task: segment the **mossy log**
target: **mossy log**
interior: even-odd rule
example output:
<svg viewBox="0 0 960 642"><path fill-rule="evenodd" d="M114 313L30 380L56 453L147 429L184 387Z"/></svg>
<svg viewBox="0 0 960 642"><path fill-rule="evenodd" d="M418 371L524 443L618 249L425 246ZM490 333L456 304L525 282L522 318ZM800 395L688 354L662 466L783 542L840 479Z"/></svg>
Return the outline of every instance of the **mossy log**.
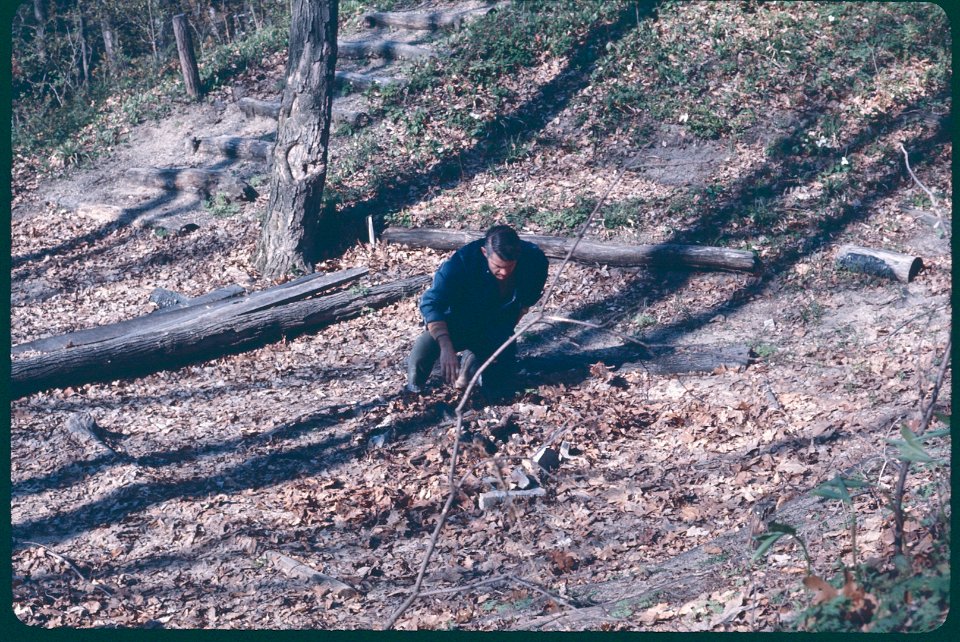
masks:
<svg viewBox="0 0 960 642"><path fill-rule="evenodd" d="M641 370L656 375L699 373L709 373L722 369L739 369L747 366L754 360L750 347L743 345L711 346L652 346L648 349L629 344L620 346L577 352L565 352L527 357L520 361L521 368L541 379L558 375L562 378L572 373L582 377L589 376L591 366L599 362L614 368L615 373Z"/></svg>

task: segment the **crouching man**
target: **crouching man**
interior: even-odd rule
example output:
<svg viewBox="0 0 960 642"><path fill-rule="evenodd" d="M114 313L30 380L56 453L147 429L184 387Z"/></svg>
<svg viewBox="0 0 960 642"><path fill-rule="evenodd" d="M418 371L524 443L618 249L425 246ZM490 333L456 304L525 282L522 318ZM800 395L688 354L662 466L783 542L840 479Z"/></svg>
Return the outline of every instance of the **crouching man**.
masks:
<svg viewBox="0 0 960 642"><path fill-rule="evenodd" d="M541 297L547 276L548 260L537 245L521 240L514 229L506 225L498 225L489 229L484 237L462 247L443 263L435 275L432 286L423 295L420 307L427 329L415 341L408 363L407 391L419 393L438 359L442 376L447 383L464 387L472 375L466 362L472 357L474 368L478 368L512 335L519 320ZM481 374L483 395L489 400L501 399L515 393L516 347L515 341ZM460 352L464 353L464 367L461 373Z"/></svg>

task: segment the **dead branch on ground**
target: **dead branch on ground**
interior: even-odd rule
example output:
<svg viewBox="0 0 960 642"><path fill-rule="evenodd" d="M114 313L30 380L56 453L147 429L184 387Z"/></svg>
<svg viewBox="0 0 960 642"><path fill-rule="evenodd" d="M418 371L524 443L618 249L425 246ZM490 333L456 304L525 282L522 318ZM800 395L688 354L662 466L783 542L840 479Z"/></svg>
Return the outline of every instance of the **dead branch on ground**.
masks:
<svg viewBox="0 0 960 642"><path fill-rule="evenodd" d="M945 226L945 220L942 214L935 196L917 177L910 166L908 153L901 142L899 146L904 156L906 169L913 180L928 196L931 202L931 206L938 221L934 226L935 230L937 228L943 229Z"/></svg>

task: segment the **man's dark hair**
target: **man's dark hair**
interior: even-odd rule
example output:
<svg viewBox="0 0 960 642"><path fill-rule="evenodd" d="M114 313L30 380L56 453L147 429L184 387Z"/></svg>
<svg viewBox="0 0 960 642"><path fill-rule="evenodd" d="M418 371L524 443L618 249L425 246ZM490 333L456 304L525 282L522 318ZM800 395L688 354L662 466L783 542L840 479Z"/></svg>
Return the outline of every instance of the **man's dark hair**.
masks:
<svg viewBox="0 0 960 642"><path fill-rule="evenodd" d="M488 251L492 251L503 260L508 261L515 261L519 259L521 248L521 241L516 231L511 227L507 225L498 225L492 227L486 232L485 241L485 246Z"/></svg>

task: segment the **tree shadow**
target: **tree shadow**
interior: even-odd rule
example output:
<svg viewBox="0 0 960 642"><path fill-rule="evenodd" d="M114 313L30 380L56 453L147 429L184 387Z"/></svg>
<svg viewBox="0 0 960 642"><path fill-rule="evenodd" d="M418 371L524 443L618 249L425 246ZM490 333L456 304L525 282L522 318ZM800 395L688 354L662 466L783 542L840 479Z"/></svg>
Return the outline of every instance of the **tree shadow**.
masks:
<svg viewBox="0 0 960 642"><path fill-rule="evenodd" d="M575 94L589 85L591 72L608 47L621 39L643 19L653 19L659 1L645 0L636 5L624 8L611 23L598 26L586 36L582 45L566 61L562 69L513 112L498 116L484 123L476 137L476 141L470 149L446 155L426 171L411 170L398 172L384 179L370 198L349 205L337 211L334 220L326 223L337 229L330 233L340 242L328 249L331 254L341 254L346 248L367 237L366 216L372 215L378 232L383 230L385 216L420 201L420 191L411 192L410 186L423 183L438 184L450 188L504 162L517 144L531 140L558 114L566 108Z"/></svg>
<svg viewBox="0 0 960 642"><path fill-rule="evenodd" d="M778 245L773 258L765 260L763 272L735 291L729 300L637 338L652 343L667 343L703 326L719 314L726 315L736 311L767 288L774 278L786 272L800 260L828 246L840 233L870 215L871 207L896 191L907 176L895 152L889 152L884 172L875 173L858 185L864 196L858 201L844 204L836 214L808 221L804 230L786 230L779 235L769 233L771 245ZM830 158L798 159L778 165L765 165L740 181L720 206L706 210L690 228L677 231L663 243L693 244L720 239L731 241L759 232L756 228L741 232L732 230L734 224L743 222L744 212L753 204L772 199L779 199L788 187L810 184L837 161ZM628 309L642 299L649 304L683 288L691 279L690 271L650 269L648 273L656 284L653 296L640 284L625 290L613 297L581 307L571 313L571 318L583 320L605 317L606 322L616 320L619 315L608 312L613 308ZM927 136L918 136L903 143L910 148L914 166L921 166L937 147L949 140L949 119L943 118L933 128L933 133ZM862 130L845 149L847 154L859 151L874 140L876 132L900 129L909 122L910 116L902 113ZM555 338L561 334L578 339L596 335L603 330L579 329L564 331L558 328L543 335L540 340ZM782 139L777 144L788 147L799 143L807 130L816 123L800 123L791 135ZM912 104L905 107L904 112L912 112L918 105ZM829 118L831 114L825 112L820 118Z"/></svg>
<svg viewBox="0 0 960 642"><path fill-rule="evenodd" d="M127 242L121 239L108 243L100 243L116 230L134 225L138 221L152 216L158 224L165 219L171 219L194 210L201 204L202 195L193 195L175 190L164 190L152 199L132 207L123 209L121 215L114 220L105 223L86 233L47 248L11 257L12 281L40 277L50 266L44 260L83 250L82 256L78 254L60 263L57 267L104 254ZM220 160L204 168L212 170L224 170L236 165L242 160L234 157L224 157ZM185 196L188 198L182 205L160 213L164 207ZM42 262L32 268L15 271L33 262ZM96 248L85 249L94 244L98 244Z"/></svg>
<svg viewBox="0 0 960 642"><path fill-rule="evenodd" d="M361 443L349 436L330 435L320 442L302 445L283 451L253 457L212 475L170 482L156 481L139 481L123 487L92 503L47 517L29 520L11 526L11 536L16 540L43 538L67 538L101 526L122 521L126 516L172 499L195 500L222 493L256 489L286 481L309 477L367 451L368 444ZM337 409L332 413L318 412L283 425L263 434L213 445L200 451L204 457L220 452L233 452L239 447L251 448L306 435L336 425L336 419L356 412L352 409ZM432 425L446 416L444 404L437 404L419 414L393 424L394 435L408 435ZM175 451L131 459L131 463L155 467L197 458L198 452L187 447ZM69 481L65 478L53 478L45 481L49 487L61 487Z"/></svg>

